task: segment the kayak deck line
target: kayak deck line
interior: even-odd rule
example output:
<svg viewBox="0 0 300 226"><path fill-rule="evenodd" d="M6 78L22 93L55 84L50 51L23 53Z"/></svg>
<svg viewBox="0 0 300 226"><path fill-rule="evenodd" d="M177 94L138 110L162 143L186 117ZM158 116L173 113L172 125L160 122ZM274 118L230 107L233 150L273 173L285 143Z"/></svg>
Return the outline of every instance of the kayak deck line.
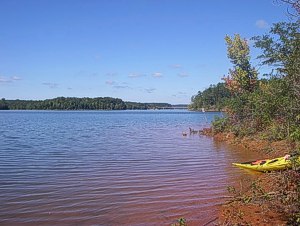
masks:
<svg viewBox="0 0 300 226"><path fill-rule="evenodd" d="M287 169L292 167L291 155L286 155L285 156L277 158L271 159L266 159L253 161L240 163L231 163L235 166L242 168L249 169L262 172L278 170L282 170ZM300 162L300 155L297 160L298 161Z"/></svg>

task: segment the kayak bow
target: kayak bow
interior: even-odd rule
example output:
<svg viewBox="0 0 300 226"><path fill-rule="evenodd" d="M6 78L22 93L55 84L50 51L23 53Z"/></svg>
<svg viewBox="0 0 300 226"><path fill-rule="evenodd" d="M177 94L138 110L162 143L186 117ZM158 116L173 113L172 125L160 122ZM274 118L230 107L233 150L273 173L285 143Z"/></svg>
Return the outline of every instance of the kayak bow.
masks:
<svg viewBox="0 0 300 226"><path fill-rule="evenodd" d="M256 160L256 161L240 163L231 163L234 165L241 168L249 169L257 171L265 172L268 171L281 170L285 169L290 168L292 167L292 163L290 159L290 155L285 155L287 156L272 159ZM298 161L300 161L300 157L299 156Z"/></svg>

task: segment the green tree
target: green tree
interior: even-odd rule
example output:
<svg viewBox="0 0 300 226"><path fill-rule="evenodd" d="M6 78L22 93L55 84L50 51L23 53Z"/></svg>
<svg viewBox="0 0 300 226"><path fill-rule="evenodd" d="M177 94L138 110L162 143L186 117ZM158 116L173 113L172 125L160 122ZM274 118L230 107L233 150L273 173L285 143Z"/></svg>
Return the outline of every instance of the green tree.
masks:
<svg viewBox="0 0 300 226"><path fill-rule="evenodd" d="M220 110L225 106L225 102L229 99L231 95L228 89L226 88L224 83L219 83L216 85L212 85L208 88L202 91L203 92L199 91L196 96L195 94L191 99L191 103L192 102L189 106L189 109L194 110L200 110L203 108L210 110Z"/></svg>
<svg viewBox="0 0 300 226"><path fill-rule="evenodd" d="M250 52L248 44L246 39L241 38L239 34L235 34L233 38L227 35L226 35L225 39L227 46L227 55L233 65L233 69L230 69L227 77L223 77L229 90L236 94L247 92L252 92L256 86L257 78L258 74L255 68L251 66L250 61Z"/></svg>
<svg viewBox="0 0 300 226"><path fill-rule="evenodd" d="M5 99L6 98L2 98L0 101L0 110L8 110L9 108L7 103Z"/></svg>
<svg viewBox="0 0 300 226"><path fill-rule="evenodd" d="M262 49L262 53L258 58L262 60L262 65L267 65L273 68L275 73L271 76L281 79L281 83L284 84L285 90L285 101L280 103L282 112L283 109L284 114L276 114L281 116L286 126L287 133L288 135L299 129L300 117L300 33L300 23L290 23L283 22L274 24L270 31L270 34L254 37L255 43L255 47ZM279 96L279 91L274 95Z"/></svg>

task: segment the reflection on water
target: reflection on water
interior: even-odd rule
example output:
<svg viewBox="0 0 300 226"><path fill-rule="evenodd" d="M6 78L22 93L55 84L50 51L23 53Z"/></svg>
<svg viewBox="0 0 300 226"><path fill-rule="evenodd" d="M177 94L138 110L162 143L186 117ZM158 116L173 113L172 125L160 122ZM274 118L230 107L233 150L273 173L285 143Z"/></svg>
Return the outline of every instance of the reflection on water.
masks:
<svg viewBox="0 0 300 226"><path fill-rule="evenodd" d="M244 171L232 167L230 162L248 160L251 156L243 155L236 150L230 148L221 143L214 142L212 138L196 135L182 136L182 132L188 132L189 128L200 129L206 126L218 113L204 113L174 111L102 111L98 112L20 111L4 111L0 113L0 225L169 225L183 215L191 225L200 225L209 221L216 216L219 204L223 201L222 197L226 194L226 186L246 175Z"/></svg>

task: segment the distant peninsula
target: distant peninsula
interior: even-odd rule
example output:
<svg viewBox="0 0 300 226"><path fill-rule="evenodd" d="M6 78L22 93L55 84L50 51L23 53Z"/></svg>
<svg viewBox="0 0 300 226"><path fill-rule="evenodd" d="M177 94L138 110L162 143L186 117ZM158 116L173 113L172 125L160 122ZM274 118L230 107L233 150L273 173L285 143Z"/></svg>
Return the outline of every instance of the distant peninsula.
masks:
<svg viewBox="0 0 300 226"><path fill-rule="evenodd" d="M181 104L177 105L173 105L166 103L144 103L124 101L122 99L109 97L102 97L90 98L86 97L82 98L70 97L57 97L57 98L42 100L12 100L0 99L0 110L138 110L161 109L187 109L189 105Z"/></svg>

